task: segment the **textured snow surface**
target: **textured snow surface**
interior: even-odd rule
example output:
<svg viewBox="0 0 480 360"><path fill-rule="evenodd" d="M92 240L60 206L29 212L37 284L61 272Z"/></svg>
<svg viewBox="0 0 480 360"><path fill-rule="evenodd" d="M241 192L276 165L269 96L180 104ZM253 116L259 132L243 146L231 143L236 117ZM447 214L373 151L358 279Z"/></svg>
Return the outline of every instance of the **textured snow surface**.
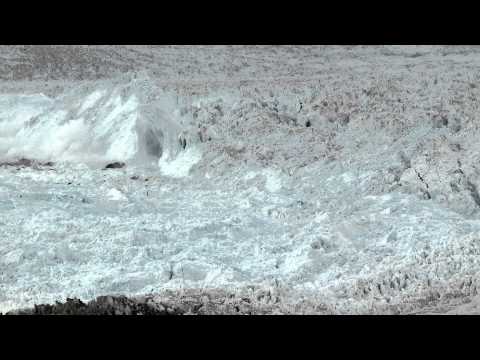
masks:
<svg viewBox="0 0 480 360"><path fill-rule="evenodd" d="M480 57L474 52L442 56L435 47L392 47L351 51L340 60L335 46L304 64L316 74L307 79L284 72L281 80L261 78L246 85L216 82L193 85L182 79L182 84L164 86L154 75L127 75L113 79L70 85L66 91L52 98L42 95L0 94L0 163L22 158L55 162L54 166L0 166L0 311L74 297L89 300L102 295L140 295L170 289L246 289L252 286L279 291L292 302L309 299L335 313L415 313L421 308L477 296L480 279L480 254L479 135ZM123 169L102 170L105 165L116 160L127 163ZM261 69L261 60L254 58L244 60Z"/></svg>

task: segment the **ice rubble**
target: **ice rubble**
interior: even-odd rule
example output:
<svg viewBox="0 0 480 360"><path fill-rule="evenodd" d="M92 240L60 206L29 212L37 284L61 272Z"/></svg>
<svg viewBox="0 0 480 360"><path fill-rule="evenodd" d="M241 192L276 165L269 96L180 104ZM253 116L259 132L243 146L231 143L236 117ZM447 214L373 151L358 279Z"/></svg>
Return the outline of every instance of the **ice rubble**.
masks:
<svg viewBox="0 0 480 360"><path fill-rule="evenodd" d="M54 170L0 169L0 249L1 283L0 303L3 309L77 296L87 300L103 294L142 294L165 289L262 286L316 299L338 313L397 312L436 300L477 295L479 283L480 225L478 218L478 146L475 102L469 100L474 90L461 91L461 108L449 103L438 108L434 100L455 93L459 76L444 72L444 87L422 87L412 80L408 91L389 80L367 83L361 79L344 88L333 80L320 87L308 87L294 97L289 89L214 89L206 95L185 95L180 107L175 94L166 93L147 81L104 82L93 88L80 86L55 99L41 97L1 97L17 111L2 113L3 157L37 157L43 160L71 162ZM153 163L158 166L107 172L79 164L93 160L103 162L123 160L132 165ZM193 164L197 171L189 180ZM140 181L129 178L134 171Z"/></svg>

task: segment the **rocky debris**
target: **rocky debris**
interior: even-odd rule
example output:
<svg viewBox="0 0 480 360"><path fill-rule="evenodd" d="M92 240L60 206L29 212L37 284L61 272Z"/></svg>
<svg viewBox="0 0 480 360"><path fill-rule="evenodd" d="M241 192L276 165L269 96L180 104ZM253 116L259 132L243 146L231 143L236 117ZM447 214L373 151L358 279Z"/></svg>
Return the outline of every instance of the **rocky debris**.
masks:
<svg viewBox="0 0 480 360"><path fill-rule="evenodd" d="M201 296L185 297L173 301L170 299L159 300L152 296L143 297L135 299L122 296L102 296L92 301L85 303L78 299L68 299L65 303L57 302L53 305L45 304L39 305L35 305L33 309L25 309L8 312L7 315L185 315L226 314L240 314L238 313L251 314L255 312L249 308L250 302L248 299L242 299L237 303L227 304L229 297L222 299L211 299L207 296L203 298Z"/></svg>
<svg viewBox="0 0 480 360"><path fill-rule="evenodd" d="M20 159L12 161L10 161L0 162L0 166L5 167L29 168L39 169L43 167L53 167L54 163L50 161L48 162L42 162L25 158L20 158Z"/></svg>
<svg viewBox="0 0 480 360"><path fill-rule="evenodd" d="M122 162L114 162L106 165L104 169L117 169L124 168L126 164Z"/></svg>
<svg viewBox="0 0 480 360"><path fill-rule="evenodd" d="M162 293L135 297L117 296L102 296L86 303L78 299L67 298L66 302L36 305L32 308L9 311L4 315L108 315L112 316L121 315L142 315L157 316L180 315L278 315L301 314L329 315L342 313L331 304L322 301L321 297L293 301L277 289L264 289L250 286L245 290L234 292L217 289L186 289L179 291L170 290ZM371 309L365 313L400 314L445 313L453 308L466 314L478 312L478 294L475 290L469 295L463 293L474 287L472 279L466 279L463 286L466 290L461 293L452 290L441 293L433 289L427 291L421 296L409 299L401 304L395 303L379 305L377 311ZM353 287L352 291L361 293L361 298L373 292L388 293L390 288L404 288L408 286L409 277L406 273L401 279L397 276L393 281L380 283L373 287L365 283L359 283ZM312 245L312 249L316 251L325 245L321 240ZM475 309L466 308L464 304L473 304L477 305Z"/></svg>
<svg viewBox="0 0 480 360"><path fill-rule="evenodd" d="M150 303L135 300L122 296L115 297L113 296L101 296L95 300L85 303L78 299L67 299L66 303L57 302L53 305L45 304L39 305L35 305L33 309L24 309L7 313L7 315L168 315L181 314L174 308L168 308L160 306L154 306Z"/></svg>
<svg viewBox="0 0 480 360"><path fill-rule="evenodd" d="M37 305L30 309L25 309L10 311L5 315L260 315L306 313L329 314L328 307L320 303L302 301L294 304L290 303L274 290L256 289L252 286L247 290L234 292L217 289L186 289L179 291L166 291L162 293L136 297L114 296L101 296L89 302L85 303L78 299L67 299L66 303L58 302L52 305L47 304Z"/></svg>

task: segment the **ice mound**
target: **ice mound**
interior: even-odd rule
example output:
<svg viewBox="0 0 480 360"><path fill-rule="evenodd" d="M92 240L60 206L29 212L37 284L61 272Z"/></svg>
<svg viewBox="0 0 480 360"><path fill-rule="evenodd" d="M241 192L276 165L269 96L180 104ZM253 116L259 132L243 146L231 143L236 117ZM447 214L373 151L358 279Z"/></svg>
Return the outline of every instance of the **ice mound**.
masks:
<svg viewBox="0 0 480 360"><path fill-rule="evenodd" d="M18 95L0 95L0 159L26 158L44 161L77 162L102 165L109 162L120 161L133 165L146 165L157 164L164 153L168 153L169 159L173 159L182 151L186 150L186 129L189 121L176 110L174 97L156 88L145 79L130 79L126 81L115 81L97 83L94 88L84 84L55 99L51 99L41 94L28 96Z"/></svg>
<svg viewBox="0 0 480 360"><path fill-rule="evenodd" d="M201 154L198 149L194 148L190 148L172 160L169 160L171 154L167 153L158 162L160 170L163 175L176 178L183 177L187 176L192 166L199 162L201 159Z"/></svg>

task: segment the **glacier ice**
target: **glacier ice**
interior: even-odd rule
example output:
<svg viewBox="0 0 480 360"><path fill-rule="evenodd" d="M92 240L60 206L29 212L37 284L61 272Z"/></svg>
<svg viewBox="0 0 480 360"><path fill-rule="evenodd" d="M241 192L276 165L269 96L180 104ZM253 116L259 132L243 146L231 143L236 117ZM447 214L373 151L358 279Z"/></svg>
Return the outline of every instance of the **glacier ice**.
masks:
<svg viewBox="0 0 480 360"><path fill-rule="evenodd" d="M26 158L45 161L86 163L96 165L117 161L121 161L137 166L156 164L166 153L171 160L182 150L178 139L189 119L181 119L174 107L175 98L158 90L157 99L146 99L147 95L132 84L128 83L106 83L92 91L88 88L78 87L63 95L54 99L50 99L42 95L32 95L28 97L21 95L0 95L0 133L2 137L0 148L0 157L5 159ZM150 89L151 94L156 89Z"/></svg>
<svg viewBox="0 0 480 360"><path fill-rule="evenodd" d="M347 61L336 63L343 71L330 72L329 67L316 78L282 82L276 78L259 81L253 86L235 83L208 85L159 85L149 78L112 79L77 85L58 96L0 94L0 163L22 158L39 160L38 166L0 166L0 311L40 302L50 302L76 296L86 300L105 294L144 294L168 289L260 287L290 293L298 300L308 296L340 313L356 313L408 311L428 302L473 296L478 292L480 262L478 186L478 134L476 92L467 73L454 71L458 66L439 58L435 68L417 59L422 74L381 60L372 68L355 60L352 68ZM123 169L103 170L104 165L118 160L127 164ZM435 118L448 115L450 121L445 126ZM438 76L443 86L427 83ZM55 166L41 165L50 160Z"/></svg>

